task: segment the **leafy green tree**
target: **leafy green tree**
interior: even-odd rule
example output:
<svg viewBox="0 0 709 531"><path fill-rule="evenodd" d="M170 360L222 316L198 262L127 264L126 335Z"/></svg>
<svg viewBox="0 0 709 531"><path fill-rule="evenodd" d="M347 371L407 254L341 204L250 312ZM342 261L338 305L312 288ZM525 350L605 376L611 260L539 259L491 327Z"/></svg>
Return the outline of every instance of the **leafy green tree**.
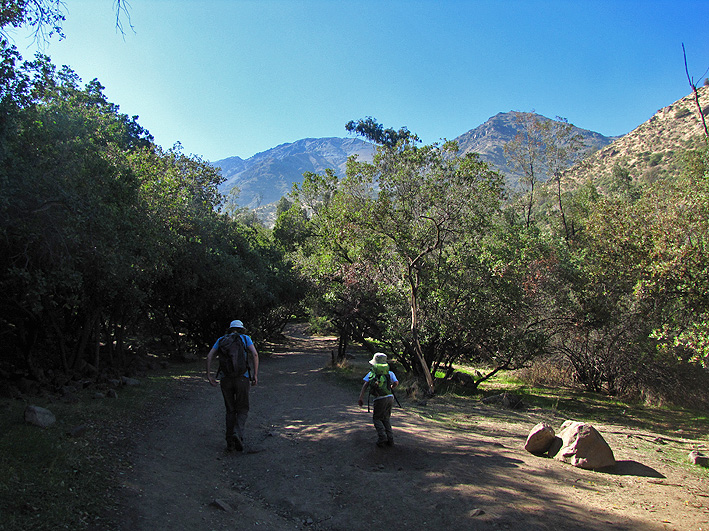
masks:
<svg viewBox="0 0 709 531"><path fill-rule="evenodd" d="M345 125L346 131L365 137L376 144L388 147L393 149L398 143L417 142L420 138L408 131L407 127L401 127L398 131L391 128L386 129L372 117L349 122Z"/></svg>
<svg viewBox="0 0 709 531"><path fill-rule="evenodd" d="M312 216L310 225L313 237L300 254L300 266L324 291L331 300L338 300L340 315L357 316L348 320L350 329L365 330L390 346L404 366L419 375L428 393L435 392L431 369L441 358L447 343L441 333L446 319L430 320L436 311L441 312L455 263L462 263L463 257L475 253L475 246L490 225L492 218L499 208L502 194L502 179L474 155L455 157L457 147L454 143L418 147L410 136L393 145L381 145L372 163L349 159L346 178L340 181L333 174L306 179L303 186L307 192L302 204Z"/></svg>
<svg viewBox="0 0 709 531"><path fill-rule="evenodd" d="M82 89L75 74L66 68L56 72L48 59L41 57L14 74L23 91L14 96L14 109L5 108L12 120L12 130L5 130L1 176L7 185L2 191L4 245L3 282L6 295L7 325L18 330L36 330L31 334L16 334L25 363L33 370L32 350L40 329L57 346L64 370L71 369L81 360L91 335L95 333L101 308L114 302L111 296L130 293L132 270L120 266L133 255L130 233L136 227L135 181L121 153L150 143L150 135L103 98L101 86L95 80ZM17 323L10 308L19 309Z"/></svg>
<svg viewBox="0 0 709 531"><path fill-rule="evenodd" d="M688 363L706 364L708 337L705 324L708 313L706 273L709 263L706 251L709 213L706 173L701 152L690 155L686 174L682 177L646 185L632 202L617 194L600 199L590 205L585 235L575 250L576 280L573 286L575 304L568 306L569 316L568 325L557 336L557 345L574 367L577 379L590 390L614 393L644 392L649 389L671 395L681 383L680 375Z"/></svg>
<svg viewBox="0 0 709 531"><path fill-rule="evenodd" d="M92 364L94 373L104 367L126 368L131 362L131 353L150 331L172 335L177 355L213 339L234 315L248 315L253 326L264 325L262 330L283 322L284 309L300 300L301 292L281 251L261 227L249 227L217 211L223 199L217 190L222 179L219 171L198 157L183 156L179 146L167 151L153 144L150 134L106 99L101 85L95 79L84 86L69 68L56 69L45 56L16 67L17 54L10 53L5 64L0 132L0 228L0 329L9 355L1 362L43 378L51 371L71 372Z"/></svg>

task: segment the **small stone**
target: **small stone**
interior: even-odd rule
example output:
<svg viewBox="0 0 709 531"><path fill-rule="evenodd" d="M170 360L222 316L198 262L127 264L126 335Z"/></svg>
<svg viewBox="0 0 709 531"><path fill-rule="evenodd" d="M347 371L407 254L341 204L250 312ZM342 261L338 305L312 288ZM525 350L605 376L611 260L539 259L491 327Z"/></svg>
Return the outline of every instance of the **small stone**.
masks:
<svg viewBox="0 0 709 531"><path fill-rule="evenodd" d="M233 510L229 504L223 500L218 498L211 503L211 505L217 508L226 512L233 512Z"/></svg>
<svg viewBox="0 0 709 531"><path fill-rule="evenodd" d="M29 423L43 428L47 428L56 422L56 418L50 410L37 406L30 405L26 407L24 414L25 421Z"/></svg>
<svg viewBox="0 0 709 531"><path fill-rule="evenodd" d="M689 454L689 460L692 464L703 467L709 467L709 457L700 452L695 450Z"/></svg>

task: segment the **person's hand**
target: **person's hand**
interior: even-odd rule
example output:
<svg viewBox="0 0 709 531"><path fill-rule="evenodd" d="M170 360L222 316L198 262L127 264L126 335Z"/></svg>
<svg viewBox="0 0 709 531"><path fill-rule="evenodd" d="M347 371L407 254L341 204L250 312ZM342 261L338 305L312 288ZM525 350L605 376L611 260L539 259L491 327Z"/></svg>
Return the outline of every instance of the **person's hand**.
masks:
<svg viewBox="0 0 709 531"><path fill-rule="evenodd" d="M208 378L210 384L215 387L218 386L218 383L214 377L210 375Z"/></svg>
<svg viewBox="0 0 709 531"><path fill-rule="evenodd" d="M359 398L358 400L358 404L361 408L364 404L364 402L362 398Z"/></svg>
<svg viewBox="0 0 709 531"><path fill-rule="evenodd" d="M258 378L259 377L255 376L251 379L251 386L257 386L258 382Z"/></svg>

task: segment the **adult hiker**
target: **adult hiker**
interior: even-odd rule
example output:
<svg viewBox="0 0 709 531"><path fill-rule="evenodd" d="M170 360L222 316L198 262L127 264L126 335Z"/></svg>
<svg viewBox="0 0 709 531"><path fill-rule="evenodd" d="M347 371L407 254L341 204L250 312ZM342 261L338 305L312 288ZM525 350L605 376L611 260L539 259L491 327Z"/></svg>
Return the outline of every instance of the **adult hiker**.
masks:
<svg viewBox="0 0 709 531"><path fill-rule="evenodd" d="M220 384L226 409L226 433L227 451L243 451L244 432L249 410L249 390L252 385L257 385L258 381L259 357L252 340L248 335L244 334L245 330L242 321L234 320L230 324L226 334L218 339L207 355L206 368L207 378L212 386L217 386L217 380L211 373L211 366L213 358L218 356L219 366L217 376L220 380Z"/></svg>
<svg viewBox="0 0 709 531"><path fill-rule="evenodd" d="M364 394L368 389L371 395L374 395L373 406L373 422L378 436L377 447L393 446L394 440L390 419L394 401L393 389L399 384L394 372L390 371L386 354L376 353L368 363L373 367L363 378L364 382L358 400L359 406L364 406Z"/></svg>

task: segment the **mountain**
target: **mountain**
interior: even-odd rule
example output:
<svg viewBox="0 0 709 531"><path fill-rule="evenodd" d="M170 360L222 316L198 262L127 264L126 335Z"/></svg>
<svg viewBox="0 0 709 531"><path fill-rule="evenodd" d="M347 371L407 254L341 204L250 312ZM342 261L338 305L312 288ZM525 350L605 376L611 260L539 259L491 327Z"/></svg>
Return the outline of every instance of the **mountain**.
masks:
<svg viewBox="0 0 709 531"><path fill-rule="evenodd" d="M695 147L702 141L704 130L693 93L659 110L648 120L629 133L588 157L566 172L567 182L571 188L586 182L593 182L603 189L604 184L610 182L614 167L619 167L628 171L633 180L641 182L651 182L665 175L677 174L681 166L681 156L684 151ZM705 116L709 115L709 85L698 88L699 100Z"/></svg>
<svg viewBox="0 0 709 531"><path fill-rule="evenodd" d="M294 183L301 183L305 172L321 173L331 167L340 176L344 176L347 158L352 155L358 155L360 160L371 162L375 148L372 144L357 138L309 138L290 143L283 144L255 155L245 160L239 157L229 157L211 163L221 169L225 181L219 190L226 195L235 187L240 191L236 204L255 210L258 217L269 226L275 219L275 203L290 192ZM456 138L461 149L461 153L476 152L495 169L505 174L509 185L514 187L519 181L520 176L507 166L503 146L515 137L516 129L513 112L497 114L481 125ZM573 132L583 136L586 145L583 155L610 144L613 139L591 131L575 128ZM540 120L550 119L537 115Z"/></svg>
<svg viewBox="0 0 709 531"><path fill-rule="evenodd" d="M279 201L282 196L286 195L291 191L293 183L300 183L305 172L323 173L327 168L332 168L340 176L344 175L346 163L349 156L358 155L360 160L371 161L374 153L374 145L357 138L306 138L293 143L287 143L257 154L245 160L238 157L231 157L213 162L214 166L221 168L225 181L220 188L221 192L227 194L236 186L239 190L238 204L253 209Z"/></svg>
<svg viewBox="0 0 709 531"><path fill-rule="evenodd" d="M504 145L515 138L518 128L514 112L499 113L488 120L483 124L454 139L458 142L461 155L471 152L480 154L482 160L486 162L494 169L505 175L507 184L513 188L517 186L522 175L507 164L507 159L504 152ZM573 127L572 134L581 136L584 141L584 146L578 157L583 157L608 145L618 137L608 137L593 131ZM541 121L547 121L551 119L540 115L535 116Z"/></svg>

